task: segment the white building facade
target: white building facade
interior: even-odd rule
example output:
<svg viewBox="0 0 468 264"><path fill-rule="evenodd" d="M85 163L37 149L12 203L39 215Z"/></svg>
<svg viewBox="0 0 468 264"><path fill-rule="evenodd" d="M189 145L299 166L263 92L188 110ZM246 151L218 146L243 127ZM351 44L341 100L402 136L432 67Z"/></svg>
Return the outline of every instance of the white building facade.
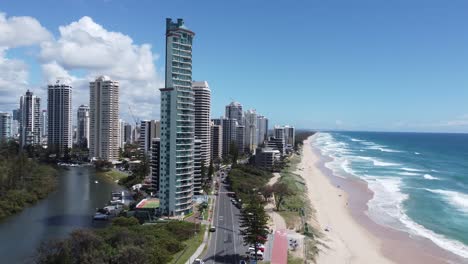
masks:
<svg viewBox="0 0 468 264"><path fill-rule="evenodd" d="M100 159L109 161L113 161L119 159L119 82L111 80L108 76L99 76L94 82L90 82L90 134L89 151L90 159Z"/></svg>

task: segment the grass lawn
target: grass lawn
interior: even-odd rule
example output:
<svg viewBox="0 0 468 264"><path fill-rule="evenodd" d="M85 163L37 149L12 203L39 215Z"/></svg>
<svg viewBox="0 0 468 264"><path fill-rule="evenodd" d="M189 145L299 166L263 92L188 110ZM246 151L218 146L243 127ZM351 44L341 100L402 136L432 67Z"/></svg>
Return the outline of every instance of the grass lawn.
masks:
<svg viewBox="0 0 468 264"><path fill-rule="evenodd" d="M112 180L113 181L119 180L128 176L128 174L115 170L111 169L113 170L105 171L100 171L96 173L100 176L103 176L107 178Z"/></svg>
<svg viewBox="0 0 468 264"><path fill-rule="evenodd" d="M286 226L288 229L301 230L301 219L298 212L290 211L279 211L278 213L282 216L286 223Z"/></svg>
<svg viewBox="0 0 468 264"><path fill-rule="evenodd" d="M203 241L203 237L205 232L206 226L202 225L200 229L195 236L184 242L186 246L186 247L182 252L175 256L174 257L172 261L169 263L173 264L177 264L177 263L181 264L186 263L189 259L195 252L201 244Z"/></svg>
<svg viewBox="0 0 468 264"><path fill-rule="evenodd" d="M288 253L288 258L287 263L290 264L303 264L304 262L304 260L300 258L295 257Z"/></svg>

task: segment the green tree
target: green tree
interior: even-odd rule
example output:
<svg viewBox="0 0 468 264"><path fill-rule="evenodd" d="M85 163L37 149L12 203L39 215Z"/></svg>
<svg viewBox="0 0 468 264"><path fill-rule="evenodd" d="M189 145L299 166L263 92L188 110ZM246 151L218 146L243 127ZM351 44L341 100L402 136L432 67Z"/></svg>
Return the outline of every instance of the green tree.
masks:
<svg viewBox="0 0 468 264"><path fill-rule="evenodd" d="M214 174L214 171L213 160L211 160L209 165L208 172L208 176L211 180Z"/></svg>
<svg viewBox="0 0 468 264"><path fill-rule="evenodd" d="M229 156L231 160L232 164L232 165L236 165L237 163L239 153L237 145L235 142L231 142L229 149Z"/></svg>
<svg viewBox="0 0 468 264"><path fill-rule="evenodd" d="M276 206L276 210L279 211L281 205L285 198L293 194L292 191L286 183L281 182L277 182L273 186L272 185L274 194Z"/></svg>
<svg viewBox="0 0 468 264"><path fill-rule="evenodd" d="M257 196L250 199L246 207L241 210L240 221L240 234L242 235L245 245L252 245L256 253L258 250L258 244L263 244L269 232L267 224L268 222L268 217L264 209L263 205ZM257 262L257 257L255 254L255 259Z"/></svg>

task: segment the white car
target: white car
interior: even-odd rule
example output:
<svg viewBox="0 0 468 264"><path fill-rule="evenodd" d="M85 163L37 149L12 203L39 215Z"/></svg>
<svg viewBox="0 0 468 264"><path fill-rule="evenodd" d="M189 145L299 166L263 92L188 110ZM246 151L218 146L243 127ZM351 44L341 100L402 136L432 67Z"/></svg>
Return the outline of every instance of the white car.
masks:
<svg viewBox="0 0 468 264"><path fill-rule="evenodd" d="M195 264L204 264L203 260L199 259L194 259L196 260L192 263Z"/></svg>

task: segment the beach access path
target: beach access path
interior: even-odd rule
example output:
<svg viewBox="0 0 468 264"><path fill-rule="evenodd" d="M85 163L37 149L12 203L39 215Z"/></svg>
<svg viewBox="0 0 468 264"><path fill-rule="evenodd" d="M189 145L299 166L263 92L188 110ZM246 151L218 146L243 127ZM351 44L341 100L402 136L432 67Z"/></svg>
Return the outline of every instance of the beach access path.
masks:
<svg viewBox="0 0 468 264"><path fill-rule="evenodd" d="M346 193L338 187L333 185L327 177L318 167L319 156L313 152L310 144L314 137L314 135L305 140L302 152L302 158L297 171L306 182L308 192L307 194L312 206L316 211L315 218L309 221L317 226L314 226L323 232L325 236L321 239L328 247L321 247L317 260L317 264L354 263L371 263L388 264L393 262L383 256L381 252L381 241L353 219L348 209L347 204L348 197Z"/></svg>

